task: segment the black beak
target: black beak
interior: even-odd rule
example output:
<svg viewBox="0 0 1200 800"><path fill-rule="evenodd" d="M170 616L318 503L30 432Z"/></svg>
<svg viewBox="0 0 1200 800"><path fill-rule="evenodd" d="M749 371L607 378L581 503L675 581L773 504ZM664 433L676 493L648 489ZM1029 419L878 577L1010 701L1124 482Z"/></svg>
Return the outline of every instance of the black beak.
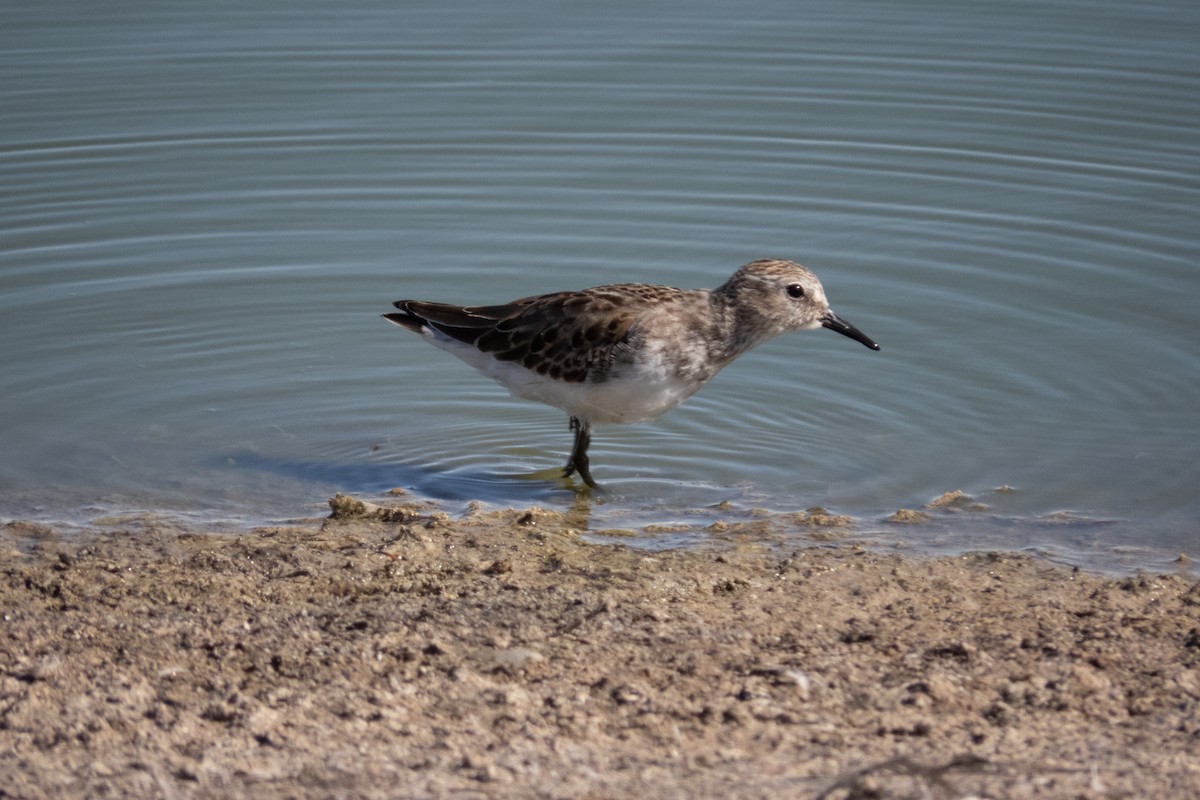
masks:
<svg viewBox="0 0 1200 800"><path fill-rule="evenodd" d="M876 351L881 350L880 346L869 337L854 326L839 317L830 310L821 320L822 326L853 339Z"/></svg>

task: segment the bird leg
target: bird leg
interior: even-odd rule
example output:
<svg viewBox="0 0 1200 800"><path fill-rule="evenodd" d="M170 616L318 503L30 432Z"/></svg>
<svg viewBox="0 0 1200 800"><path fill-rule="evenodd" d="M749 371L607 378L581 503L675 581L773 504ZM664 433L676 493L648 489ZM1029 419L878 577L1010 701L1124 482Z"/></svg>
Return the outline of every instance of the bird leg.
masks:
<svg viewBox="0 0 1200 800"><path fill-rule="evenodd" d="M592 488L598 487L589 470L589 460L586 452L590 442L590 423L573 416L570 419L570 428L575 434L573 449L563 472L564 477L569 477L577 472L586 485Z"/></svg>

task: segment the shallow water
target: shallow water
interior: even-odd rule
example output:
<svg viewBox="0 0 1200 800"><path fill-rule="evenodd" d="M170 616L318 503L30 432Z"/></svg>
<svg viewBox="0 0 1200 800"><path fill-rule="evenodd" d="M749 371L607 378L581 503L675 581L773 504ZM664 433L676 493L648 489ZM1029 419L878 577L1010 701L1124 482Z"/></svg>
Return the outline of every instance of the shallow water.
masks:
<svg viewBox="0 0 1200 800"><path fill-rule="evenodd" d="M714 287L743 262L766 256L794 258L820 274L835 310L883 344L880 354L826 331L785 336L742 358L684 406L650 425L599 429L592 448L593 472L606 489L589 508L593 529L704 521L721 499L738 515L819 506L860 517L862 539L916 550L1027 549L1094 569L1164 568L1179 551L1197 555L1200 364L1200 139L1200 7L1187 3L919 4L670 3L567 11L557 4L274 4L146 7L142 4L12 6L0 34L0 326L4 391L0 395L0 517L80 518L133 508L172 512L204 524L316 514L331 491L370 492L398 485L443 500L570 507L572 492L529 475L561 464L571 443L564 414L513 399L464 365L378 318L400 296L475 303L622 280ZM933 525L897 528L883 518L961 488L988 510L936 515Z"/></svg>

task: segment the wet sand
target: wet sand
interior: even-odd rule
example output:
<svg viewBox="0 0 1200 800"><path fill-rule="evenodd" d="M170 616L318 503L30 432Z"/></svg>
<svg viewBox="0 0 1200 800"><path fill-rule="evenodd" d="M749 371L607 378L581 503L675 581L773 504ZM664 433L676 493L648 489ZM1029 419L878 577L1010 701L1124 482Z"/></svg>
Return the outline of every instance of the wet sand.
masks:
<svg viewBox="0 0 1200 800"><path fill-rule="evenodd" d="M1185 575L1095 576L1026 557L989 552L945 559L878 554L843 544L808 548L725 530L707 548L654 552L584 541L565 516L537 509L477 512L453 519L419 503L382 511L341 497L333 518L228 535L196 534L150 516L82 534L19 521L0 528L0 797L292 798L297 797L661 797L740 798L1183 797L1200 795L1200 583Z"/></svg>

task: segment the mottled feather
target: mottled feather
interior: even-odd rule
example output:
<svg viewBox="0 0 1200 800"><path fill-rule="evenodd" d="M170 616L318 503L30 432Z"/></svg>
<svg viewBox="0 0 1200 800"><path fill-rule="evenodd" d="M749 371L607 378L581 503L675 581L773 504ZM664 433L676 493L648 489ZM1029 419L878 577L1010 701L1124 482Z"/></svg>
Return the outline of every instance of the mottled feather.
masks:
<svg viewBox="0 0 1200 800"><path fill-rule="evenodd" d="M394 305L404 313L383 315L392 321L416 332L426 325L458 341L469 344L499 360L518 363L537 374L570 383L605 381L618 360L629 360L637 350L636 322L647 310L660 308L685 294L681 289L643 284L624 284L522 298L503 305L459 307L447 304L410 300L396 301Z"/></svg>

